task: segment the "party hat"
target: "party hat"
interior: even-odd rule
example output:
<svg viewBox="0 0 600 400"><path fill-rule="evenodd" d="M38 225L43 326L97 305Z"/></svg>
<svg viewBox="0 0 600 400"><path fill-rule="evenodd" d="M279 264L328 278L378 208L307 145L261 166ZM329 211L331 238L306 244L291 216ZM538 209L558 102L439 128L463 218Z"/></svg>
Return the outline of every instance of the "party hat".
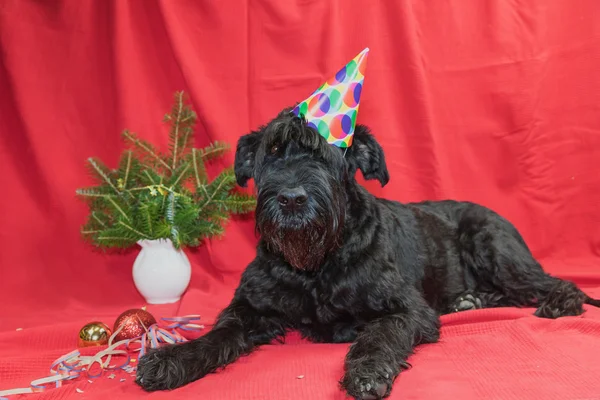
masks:
<svg viewBox="0 0 600 400"><path fill-rule="evenodd" d="M369 48L365 49L314 92L311 96L297 105L292 111L296 115L305 117L309 126L315 129L331 144L343 148L351 147L364 78Z"/></svg>

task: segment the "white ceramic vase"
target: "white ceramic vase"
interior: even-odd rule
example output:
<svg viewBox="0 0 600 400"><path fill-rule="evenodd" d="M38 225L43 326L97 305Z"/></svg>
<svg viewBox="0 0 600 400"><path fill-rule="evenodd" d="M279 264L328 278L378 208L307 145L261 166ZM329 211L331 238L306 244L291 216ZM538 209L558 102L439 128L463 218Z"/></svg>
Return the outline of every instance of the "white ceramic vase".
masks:
<svg viewBox="0 0 600 400"><path fill-rule="evenodd" d="M191 266L189 260L184 251L175 249L170 239L159 239L157 240L142 240L137 243L141 246L141 250L136 259L133 266L133 279L136 287L149 304L167 304L179 301L189 284L191 276Z"/></svg>

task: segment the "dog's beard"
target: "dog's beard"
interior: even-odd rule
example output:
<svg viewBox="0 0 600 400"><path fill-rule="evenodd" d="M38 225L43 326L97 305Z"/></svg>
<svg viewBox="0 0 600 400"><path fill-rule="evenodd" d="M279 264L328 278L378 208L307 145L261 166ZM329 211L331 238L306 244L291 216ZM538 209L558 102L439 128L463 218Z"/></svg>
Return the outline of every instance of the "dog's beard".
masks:
<svg viewBox="0 0 600 400"><path fill-rule="evenodd" d="M317 270L323 263L327 254L340 246L341 235L345 211L343 195L334 196L332 203L323 204L316 209L305 211L303 215L293 215L283 216L272 202L266 201L259 195L257 211L257 229L271 252L281 254L292 267L303 270ZM320 201L325 203L323 196Z"/></svg>
<svg viewBox="0 0 600 400"><path fill-rule="evenodd" d="M286 261L295 268L305 270L316 270L323 262L326 254L334 248L337 243L337 232L333 232L330 225L321 221L314 221L303 227L282 227L270 222L265 223L262 227L262 237L264 238L271 250L282 254Z"/></svg>

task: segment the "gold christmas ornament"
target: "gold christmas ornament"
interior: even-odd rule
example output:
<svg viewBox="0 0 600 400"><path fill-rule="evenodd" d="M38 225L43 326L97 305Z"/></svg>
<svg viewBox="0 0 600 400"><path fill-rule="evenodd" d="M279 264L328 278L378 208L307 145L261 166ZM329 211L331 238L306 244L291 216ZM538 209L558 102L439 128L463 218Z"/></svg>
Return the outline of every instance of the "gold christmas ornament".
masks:
<svg viewBox="0 0 600 400"><path fill-rule="evenodd" d="M78 347L102 346L107 344L110 337L112 333L110 328L105 324L99 321L95 321L87 324L80 329L79 334L78 343Z"/></svg>

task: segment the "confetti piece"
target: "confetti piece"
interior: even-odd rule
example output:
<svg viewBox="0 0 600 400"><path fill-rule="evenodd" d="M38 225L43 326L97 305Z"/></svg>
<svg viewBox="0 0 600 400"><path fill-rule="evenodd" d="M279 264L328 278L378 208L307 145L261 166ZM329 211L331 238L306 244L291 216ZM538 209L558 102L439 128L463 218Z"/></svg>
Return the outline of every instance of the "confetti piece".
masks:
<svg viewBox="0 0 600 400"><path fill-rule="evenodd" d="M113 365L109 365L109 367L107 368L112 369L115 367L114 363Z"/></svg>
<svg viewBox="0 0 600 400"><path fill-rule="evenodd" d="M120 381L120 382L124 382L127 380L125 378L121 378Z"/></svg>
<svg viewBox="0 0 600 400"><path fill-rule="evenodd" d="M22 328L16 328L16 331L21 331L24 329Z"/></svg>
<svg viewBox="0 0 600 400"><path fill-rule="evenodd" d="M84 393L84 391L78 388L76 388L76 392L79 393Z"/></svg>
<svg viewBox="0 0 600 400"><path fill-rule="evenodd" d="M111 374L106 378L110 379L114 379L115 378L115 374Z"/></svg>
<svg viewBox="0 0 600 400"><path fill-rule="evenodd" d="M138 359L133 358L129 361L134 362L138 361L136 360Z"/></svg>
<svg viewBox="0 0 600 400"><path fill-rule="evenodd" d="M144 306L140 308L144 311L146 311L147 306L145 304Z"/></svg>
<svg viewBox="0 0 600 400"><path fill-rule="evenodd" d="M94 382L92 380L88 380L88 381L90 384Z"/></svg>
<svg viewBox="0 0 600 400"><path fill-rule="evenodd" d="M303 379L304 377L304 375L301 375L297 376L297 379Z"/></svg>

